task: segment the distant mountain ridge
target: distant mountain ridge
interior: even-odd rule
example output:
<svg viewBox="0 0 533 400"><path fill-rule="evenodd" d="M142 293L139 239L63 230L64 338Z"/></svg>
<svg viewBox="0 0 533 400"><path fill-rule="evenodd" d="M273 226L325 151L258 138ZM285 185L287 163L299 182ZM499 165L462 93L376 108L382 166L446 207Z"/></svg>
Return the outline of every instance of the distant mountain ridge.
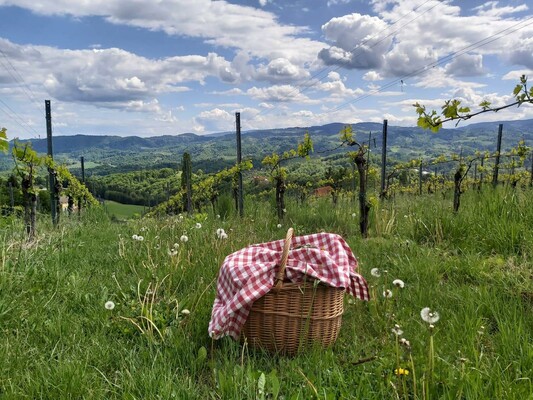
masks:
<svg viewBox="0 0 533 400"><path fill-rule="evenodd" d="M57 136L53 138L54 157L75 169L79 167L79 158L83 155L90 173L104 174L116 172L178 166L184 151L191 153L195 169L200 168L207 172L218 170L235 163L235 133L222 132L217 134L199 135L191 133L150 137L99 135L87 135ZM503 123L503 138L504 148L515 146L519 139L526 139L526 144L533 145L533 119L528 120L476 123L452 129L443 129L436 134L414 127L388 126L388 155L393 158L403 160L423 157L428 158L452 152L471 153L475 151L495 151L498 125ZM262 130L253 130L242 132L243 157L252 159L257 167L265 155L275 152L282 152L294 147L302 139L305 132L309 132L314 144L315 152L323 151L334 148L339 145L339 133L346 124L340 123L331 123L322 126L296 127ZM383 123L363 122L352 124L356 140L361 143L366 143L371 132L371 147L379 150L381 146ZM39 153L47 153L47 139L33 139L32 146ZM0 155L0 171L12 168L11 156Z"/></svg>

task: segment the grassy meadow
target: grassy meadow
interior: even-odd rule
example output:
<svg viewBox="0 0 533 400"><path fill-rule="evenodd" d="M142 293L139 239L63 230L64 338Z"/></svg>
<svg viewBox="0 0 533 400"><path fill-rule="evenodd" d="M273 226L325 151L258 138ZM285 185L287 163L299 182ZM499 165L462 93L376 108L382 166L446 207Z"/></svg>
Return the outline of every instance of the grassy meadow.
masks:
<svg viewBox="0 0 533 400"><path fill-rule="evenodd" d="M105 203L104 208L107 213L111 218L115 218L118 220L126 220L134 218L139 217L146 211L146 207L137 205L124 204L109 200L106 200Z"/></svg>
<svg viewBox="0 0 533 400"><path fill-rule="evenodd" d="M482 192L465 192L459 214L453 215L451 195L399 196L373 206L369 239L358 236L357 204L345 198L333 209L330 199L314 200L304 206L288 201L286 218L279 227L270 203L246 200L244 217L219 218L213 213L161 219L137 219L124 223L113 222L103 210L93 209L79 216L63 217L59 228L52 228L47 217L40 218L35 241L26 242L21 221L3 217L0 230L0 399L527 399L533 399L533 196L530 190L488 189ZM225 256L248 245L283 238L291 225L298 236L323 230L343 235L359 261L361 274L367 279L373 297L368 303L346 297L343 323L337 343L329 349L313 348L292 358L268 354L226 339L211 341L208 329L219 267ZM429 307L441 317L431 325L421 318L421 309ZM228 239L217 239L217 228L225 229ZM391 284L396 278L406 283L402 289ZM382 296L389 289L393 297Z"/></svg>

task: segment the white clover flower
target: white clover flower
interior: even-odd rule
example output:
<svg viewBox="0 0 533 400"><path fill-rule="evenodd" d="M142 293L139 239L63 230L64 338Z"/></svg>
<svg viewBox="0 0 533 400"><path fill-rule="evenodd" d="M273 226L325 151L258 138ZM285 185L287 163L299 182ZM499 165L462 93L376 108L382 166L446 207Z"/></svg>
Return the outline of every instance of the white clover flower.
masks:
<svg viewBox="0 0 533 400"><path fill-rule="evenodd" d="M281 228L283 226L281 224L277 224L277 228Z"/></svg>
<svg viewBox="0 0 533 400"><path fill-rule="evenodd" d="M397 287L400 288L404 288L405 284L402 280L398 279L394 279L396 280L393 280L392 284Z"/></svg>
<svg viewBox="0 0 533 400"><path fill-rule="evenodd" d="M426 307L421 310L420 316L421 315L422 320L432 325L438 321L440 317L438 313L438 312L432 310L428 307Z"/></svg>
<svg viewBox="0 0 533 400"><path fill-rule="evenodd" d="M375 277L379 277L381 276L381 272L380 271L378 268L372 268L371 271L371 275Z"/></svg>
<svg viewBox="0 0 533 400"><path fill-rule="evenodd" d="M107 301L104 306L108 310L113 310L115 307L115 303L112 301Z"/></svg>
<svg viewBox="0 0 533 400"><path fill-rule="evenodd" d="M178 251L174 248L167 250L167 254L172 257L177 255Z"/></svg>
<svg viewBox="0 0 533 400"><path fill-rule="evenodd" d="M403 330L401 330L400 326L396 324L391 330L396 336L401 336L403 334Z"/></svg>
<svg viewBox="0 0 533 400"><path fill-rule="evenodd" d="M392 291L388 289L387 289L383 291L383 297L387 298L391 298L393 295Z"/></svg>
<svg viewBox="0 0 533 400"><path fill-rule="evenodd" d="M181 312L182 315L187 316L191 313L190 312L188 309L183 309Z"/></svg>
<svg viewBox="0 0 533 400"><path fill-rule="evenodd" d="M198 229L201 229L202 227L201 223L197 222L199 223L196 223L195 227Z"/></svg>
<svg viewBox="0 0 533 400"><path fill-rule="evenodd" d="M180 241L184 243L185 243L189 240L187 236L186 235L182 235L180 238Z"/></svg>

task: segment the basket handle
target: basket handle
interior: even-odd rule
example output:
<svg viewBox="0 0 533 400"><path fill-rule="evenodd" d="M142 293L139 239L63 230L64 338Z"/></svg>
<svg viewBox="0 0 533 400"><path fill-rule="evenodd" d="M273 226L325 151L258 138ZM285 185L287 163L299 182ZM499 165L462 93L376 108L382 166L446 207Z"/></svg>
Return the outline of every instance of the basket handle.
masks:
<svg viewBox="0 0 533 400"><path fill-rule="evenodd" d="M285 277L285 273L286 265L287 261L294 230L293 228L289 228L286 235L282 256L280 267L276 275L275 280L275 290L280 290L283 284L283 281Z"/></svg>

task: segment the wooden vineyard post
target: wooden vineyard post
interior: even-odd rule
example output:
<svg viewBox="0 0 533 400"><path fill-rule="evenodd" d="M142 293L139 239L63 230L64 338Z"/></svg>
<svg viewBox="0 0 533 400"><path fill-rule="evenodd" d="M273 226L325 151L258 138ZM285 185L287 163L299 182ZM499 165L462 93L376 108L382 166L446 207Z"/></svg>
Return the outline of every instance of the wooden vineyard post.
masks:
<svg viewBox="0 0 533 400"><path fill-rule="evenodd" d="M193 210L192 201L192 183L191 158L188 152L184 152L182 160L182 167L181 186L184 191L183 196L183 208L186 213L192 214Z"/></svg>
<svg viewBox="0 0 533 400"><path fill-rule="evenodd" d="M387 132L388 120L385 119L383 122L382 146L381 175L381 190L380 197L383 198L386 196L386 163L387 141Z"/></svg>
<svg viewBox="0 0 533 400"><path fill-rule="evenodd" d="M496 187L498 183L498 176L500 160L501 146L502 138L503 124L499 124L496 155L493 177L493 182L492 180L493 187Z"/></svg>
<svg viewBox="0 0 533 400"><path fill-rule="evenodd" d="M58 194L56 191L56 181L54 171L49 167L49 188L51 207L51 213L53 225L56 227L59 221L59 216L57 212ZM45 116L46 120L47 140L47 154L53 161L52 134L51 107L50 100L45 100Z"/></svg>
<svg viewBox="0 0 533 400"><path fill-rule="evenodd" d="M422 195L422 186L423 168L423 163L422 159L420 159L419 174L419 195Z"/></svg>
<svg viewBox="0 0 533 400"><path fill-rule="evenodd" d="M364 151L363 147L360 147L356 155L354 160L358 170L359 176L359 193L360 229L361 234L363 238L368 238L368 216L370 209L366 196L366 188L367 184L366 177L366 161L364 155Z"/></svg>
<svg viewBox="0 0 533 400"><path fill-rule="evenodd" d="M240 217L243 217L244 213L243 194L243 186L242 173L243 172L239 171L237 177L237 206L238 212ZM237 153L237 162L239 165L242 161L241 136L240 113L236 111L235 115L236 121L236 131Z"/></svg>

